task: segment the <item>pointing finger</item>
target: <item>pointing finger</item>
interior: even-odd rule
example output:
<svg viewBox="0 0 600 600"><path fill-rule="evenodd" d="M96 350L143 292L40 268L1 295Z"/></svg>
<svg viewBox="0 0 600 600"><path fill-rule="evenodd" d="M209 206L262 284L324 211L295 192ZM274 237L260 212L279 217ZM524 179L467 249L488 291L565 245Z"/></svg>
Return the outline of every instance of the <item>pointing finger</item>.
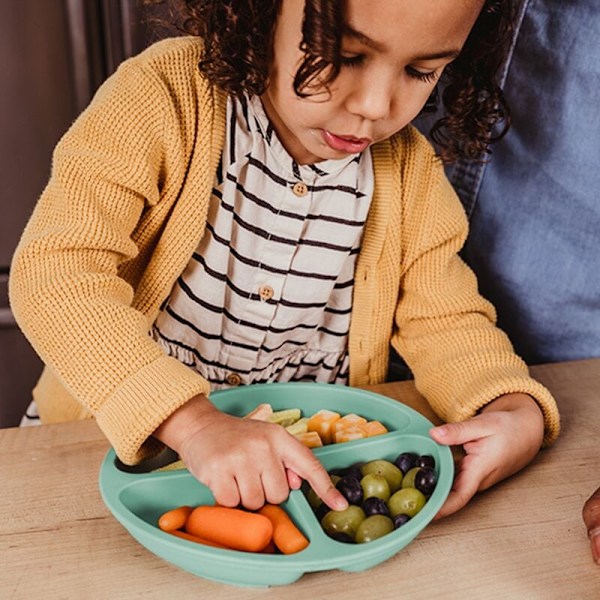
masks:
<svg viewBox="0 0 600 600"><path fill-rule="evenodd" d="M334 486L329 475L322 465L309 449L301 445L303 451L295 453L292 457L286 456L285 465L288 471L293 471L295 475L305 479L325 504L334 510L344 510L348 505L347 501L342 495Z"/></svg>

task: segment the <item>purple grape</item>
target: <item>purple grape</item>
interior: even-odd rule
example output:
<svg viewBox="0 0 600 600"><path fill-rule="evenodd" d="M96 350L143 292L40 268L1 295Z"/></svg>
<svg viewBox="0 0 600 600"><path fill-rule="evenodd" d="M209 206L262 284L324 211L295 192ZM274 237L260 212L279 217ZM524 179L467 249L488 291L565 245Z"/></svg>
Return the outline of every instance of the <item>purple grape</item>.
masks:
<svg viewBox="0 0 600 600"><path fill-rule="evenodd" d="M406 524L410 519L408 515L401 513L399 514L398 514L393 517L394 527L397 529Z"/></svg>
<svg viewBox="0 0 600 600"><path fill-rule="evenodd" d="M375 497L368 497L363 502L362 507L367 517L378 514L389 516L390 512L386 502L383 499Z"/></svg>
<svg viewBox="0 0 600 600"><path fill-rule="evenodd" d="M332 509L324 503L323 503L319 505L319 506L315 511L316 516L319 521L320 522L325 515Z"/></svg>
<svg viewBox="0 0 600 600"><path fill-rule="evenodd" d="M395 460L394 463L402 472L404 476L408 471L416 466L416 462L419 456L415 453L410 453L409 452L400 454Z"/></svg>
<svg viewBox="0 0 600 600"><path fill-rule="evenodd" d="M347 477L350 476L355 478L359 480L359 482L362 477L362 474L359 466L351 466L344 469L340 470L339 475L343 477Z"/></svg>
<svg viewBox="0 0 600 600"><path fill-rule="evenodd" d="M429 455L422 455L417 458L415 467L416 466L420 467L435 468L435 460L433 456Z"/></svg>
<svg viewBox="0 0 600 600"><path fill-rule="evenodd" d="M363 490L359 479L353 476L344 476L337 482L336 487L349 503L360 506L363 500Z"/></svg>
<svg viewBox="0 0 600 600"><path fill-rule="evenodd" d="M343 532L326 532L328 536L337 541L345 543L354 543L354 540L352 536L347 533Z"/></svg>
<svg viewBox="0 0 600 600"><path fill-rule="evenodd" d="M416 489L420 491L426 496L430 496L435 488L437 481L437 477L435 472L432 468L422 467L415 476L415 480L414 485Z"/></svg>

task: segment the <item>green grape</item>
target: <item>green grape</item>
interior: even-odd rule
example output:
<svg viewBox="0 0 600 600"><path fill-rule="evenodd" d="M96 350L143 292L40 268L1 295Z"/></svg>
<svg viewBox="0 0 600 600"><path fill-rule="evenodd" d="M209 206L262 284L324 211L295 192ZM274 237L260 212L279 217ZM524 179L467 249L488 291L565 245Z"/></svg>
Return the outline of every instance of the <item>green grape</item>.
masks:
<svg viewBox="0 0 600 600"><path fill-rule="evenodd" d="M355 541L358 543L363 543L370 542L383 536L391 532L395 529L393 521L388 517L384 515L374 515L368 517L360 523L355 535Z"/></svg>
<svg viewBox="0 0 600 600"><path fill-rule="evenodd" d="M321 525L327 534L333 537L339 534L348 534L353 540L361 522L365 520L366 516L362 508L356 505L350 505L345 510L341 511L330 510L321 520Z"/></svg>
<svg viewBox="0 0 600 600"><path fill-rule="evenodd" d="M404 476L401 486L403 488L415 488L415 478L417 474L420 470L420 467L414 467L407 472Z"/></svg>
<svg viewBox="0 0 600 600"><path fill-rule="evenodd" d="M393 493L401 487L403 477L402 472L399 468L389 461L381 459L379 460L373 460L366 463L361 467L361 472L363 476L373 473L379 474L386 478L390 488L390 492Z"/></svg>
<svg viewBox="0 0 600 600"><path fill-rule="evenodd" d="M318 509L321 504L322 504L322 500L316 493L312 487L310 487L306 495L308 501L310 505L313 509L314 510Z"/></svg>
<svg viewBox="0 0 600 600"><path fill-rule="evenodd" d="M388 501L388 508L389 506L391 516L394 517L399 514L405 514L412 518L415 515L425 506L426 498L424 494L415 488L403 488L393 494Z"/></svg>
<svg viewBox="0 0 600 600"><path fill-rule="evenodd" d="M371 497L380 498L386 502L389 498L391 494L389 483L384 476L377 473L369 473L360 480L360 484L363 490L364 498L369 498Z"/></svg>

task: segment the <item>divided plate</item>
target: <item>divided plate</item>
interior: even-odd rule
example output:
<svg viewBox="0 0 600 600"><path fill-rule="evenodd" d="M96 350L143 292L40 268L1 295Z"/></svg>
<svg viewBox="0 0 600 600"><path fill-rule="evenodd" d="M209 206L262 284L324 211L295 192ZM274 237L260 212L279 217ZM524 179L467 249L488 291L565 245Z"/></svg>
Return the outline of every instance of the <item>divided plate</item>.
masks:
<svg viewBox="0 0 600 600"><path fill-rule="evenodd" d="M100 489L104 502L115 517L139 543L161 558L191 573L209 579L234 585L262 587L289 584L308 572L338 569L349 571L362 571L389 559L412 541L433 518L444 502L451 488L454 470L452 455L448 447L438 445L427 435L432 423L408 406L374 393L339 385L307 383L258 384L211 393L211 401L224 411L241 417L261 403L267 402L276 410L300 408L303 416L309 416L324 408L344 414L356 413L370 420L379 420L388 428L389 433L370 438L325 446L313 451L328 471L349 466L354 463L380 459L394 460L402 451L429 454L435 458L438 480L435 490L422 510L405 525L380 539L364 544L342 543L329 538L322 529L302 490L292 491L283 507L311 542L306 549L294 555L278 555L258 554L202 546L161 531L156 524L160 515L176 506L214 504L214 499L209 489L200 483L186 470L143 473L127 473L116 467L118 461L113 450L109 451L102 464L99 479Z"/></svg>

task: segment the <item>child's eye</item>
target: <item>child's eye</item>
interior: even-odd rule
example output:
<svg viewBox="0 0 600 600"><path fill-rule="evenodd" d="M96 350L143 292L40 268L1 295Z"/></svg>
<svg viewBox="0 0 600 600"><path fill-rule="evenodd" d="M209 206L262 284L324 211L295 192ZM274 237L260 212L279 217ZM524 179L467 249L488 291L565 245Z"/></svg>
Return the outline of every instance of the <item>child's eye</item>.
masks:
<svg viewBox="0 0 600 600"><path fill-rule="evenodd" d="M358 55L346 56L343 55L340 57L342 66L351 67L357 67L364 63L365 55L361 54L356 54Z"/></svg>
<svg viewBox="0 0 600 600"><path fill-rule="evenodd" d="M406 71L410 77L417 79L426 83L431 83L435 82L438 78L438 71L424 72L420 71L411 66L407 66Z"/></svg>

